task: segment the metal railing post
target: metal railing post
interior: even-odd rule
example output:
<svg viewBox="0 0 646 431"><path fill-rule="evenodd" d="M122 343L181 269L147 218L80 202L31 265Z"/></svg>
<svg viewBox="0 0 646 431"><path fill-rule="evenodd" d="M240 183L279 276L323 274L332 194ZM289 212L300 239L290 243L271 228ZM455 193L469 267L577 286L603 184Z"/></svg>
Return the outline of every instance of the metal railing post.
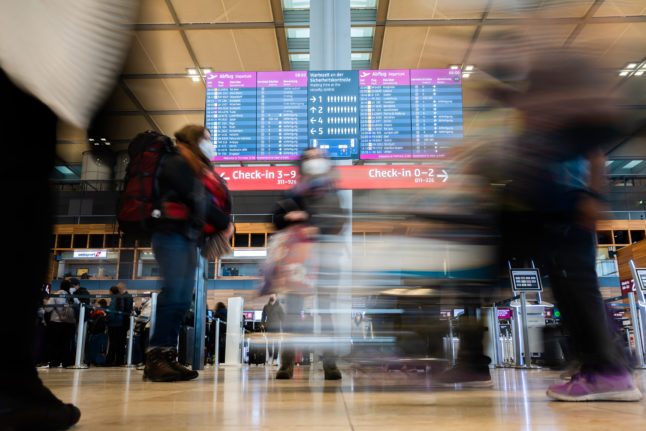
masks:
<svg viewBox="0 0 646 431"><path fill-rule="evenodd" d="M522 315L521 317L522 331L523 343L524 365L526 367L531 367L531 355L529 341L528 320L527 315L526 292L520 292L520 298L521 311Z"/></svg>
<svg viewBox="0 0 646 431"><path fill-rule="evenodd" d="M70 368L79 369L85 369L89 366L83 363L83 358L85 339L85 304L81 303L80 306L79 316L77 328L77 340L75 360L75 365Z"/></svg>
<svg viewBox="0 0 646 431"><path fill-rule="evenodd" d="M157 307L158 292L152 292L151 295L151 308L150 321L149 340L152 338L155 328L156 321Z"/></svg>
<svg viewBox="0 0 646 431"><path fill-rule="evenodd" d="M220 318L216 319L215 340L215 361L214 361L216 368L219 366L220 358L219 359L220 341Z"/></svg>
<svg viewBox="0 0 646 431"><path fill-rule="evenodd" d="M128 343L127 350L127 358L126 367L132 367L132 360L133 342L134 336L135 320L135 316L131 313L129 317Z"/></svg>
<svg viewBox="0 0 646 431"><path fill-rule="evenodd" d="M633 259L629 263L629 264L633 278L636 292L628 292L629 303L631 315L631 323L633 327L633 332L635 340L635 354L637 361L636 368L645 368L644 357L643 334L644 329L642 326L640 316L640 308L637 304L635 296L639 295L641 292L641 281L638 276Z"/></svg>

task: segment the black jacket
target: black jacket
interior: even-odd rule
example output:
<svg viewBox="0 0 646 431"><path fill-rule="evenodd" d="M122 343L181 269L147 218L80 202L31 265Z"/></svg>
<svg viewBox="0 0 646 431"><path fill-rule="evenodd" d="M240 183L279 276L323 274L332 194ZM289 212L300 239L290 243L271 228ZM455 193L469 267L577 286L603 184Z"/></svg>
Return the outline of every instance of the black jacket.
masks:
<svg viewBox="0 0 646 431"><path fill-rule="evenodd" d="M158 178L158 188L162 209L162 216L154 223L154 231L168 233L179 233L194 241L201 238L204 225L206 221L217 229L222 230L226 229L230 221L229 216L222 212L209 196L202 182L193 175L189 165L179 153L167 155L161 166ZM164 209L165 203L181 203L187 208L189 213L188 218L178 218L170 217Z"/></svg>
<svg viewBox="0 0 646 431"><path fill-rule="evenodd" d="M286 199L279 201L273 211L274 223L277 229L281 230L293 224L292 222L286 221L284 217L288 212L295 211L305 211L308 215L308 219L305 223L311 226L318 228L321 234L328 235L334 235L340 233L346 221L347 215L346 211L341 208L339 198L335 190L332 189L325 193L313 195L295 193L293 190L288 192Z"/></svg>

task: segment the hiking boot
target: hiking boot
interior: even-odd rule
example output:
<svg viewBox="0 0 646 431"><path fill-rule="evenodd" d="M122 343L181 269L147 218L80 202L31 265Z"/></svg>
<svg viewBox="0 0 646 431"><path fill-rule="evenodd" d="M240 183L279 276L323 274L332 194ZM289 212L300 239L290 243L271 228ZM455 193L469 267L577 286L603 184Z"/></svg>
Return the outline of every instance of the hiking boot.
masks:
<svg viewBox="0 0 646 431"><path fill-rule="evenodd" d="M462 387L484 388L493 386L493 382L488 367L472 367L461 365L456 365L456 366L445 371L439 374L435 379L436 382L443 386L448 386L459 385Z"/></svg>
<svg viewBox="0 0 646 431"><path fill-rule="evenodd" d="M340 371L336 365L335 362L331 362L327 363L324 362L323 367L325 380L338 380L342 379L342 375Z"/></svg>
<svg viewBox="0 0 646 431"><path fill-rule="evenodd" d="M16 430L29 429L52 429L61 430L69 428L79 421L81 414L80 410L72 404L66 404L53 395L49 389L43 385L38 377L30 378L8 382L3 378L4 383L10 383L5 387L10 389L0 391L0 403L3 407L0 411L0 429Z"/></svg>
<svg viewBox="0 0 646 431"><path fill-rule="evenodd" d="M293 377L294 367L294 352L287 352L283 351L281 354L281 365L279 369L276 374L276 379L290 379Z"/></svg>
<svg viewBox="0 0 646 431"><path fill-rule="evenodd" d="M557 384L549 386L546 394L551 398L562 401L639 401L642 397L641 393L634 383L630 374L626 371L618 374L588 373L580 372L574 375L569 382L562 384Z"/></svg>
<svg viewBox="0 0 646 431"><path fill-rule="evenodd" d="M177 348L170 348L168 354L168 359L172 367L181 374L180 380L185 381L191 380L197 378L199 375L198 371L195 371L187 368L181 364L177 360Z"/></svg>
<svg viewBox="0 0 646 431"><path fill-rule="evenodd" d="M168 348L151 348L146 354L146 364L144 370L143 379L158 382L168 382L182 380L182 374L173 365L169 359L171 354Z"/></svg>

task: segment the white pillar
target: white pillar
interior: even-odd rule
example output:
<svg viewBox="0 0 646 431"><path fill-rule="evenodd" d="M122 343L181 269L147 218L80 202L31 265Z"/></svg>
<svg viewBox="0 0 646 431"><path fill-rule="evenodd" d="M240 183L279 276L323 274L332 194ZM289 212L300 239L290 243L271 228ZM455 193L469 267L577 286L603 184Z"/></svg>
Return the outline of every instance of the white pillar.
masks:
<svg viewBox="0 0 646 431"><path fill-rule="evenodd" d="M241 366L241 351L243 336L242 324L243 318L243 304L244 302L242 297L233 297L228 299L227 316L226 348L225 351L225 361L224 365L229 366Z"/></svg>

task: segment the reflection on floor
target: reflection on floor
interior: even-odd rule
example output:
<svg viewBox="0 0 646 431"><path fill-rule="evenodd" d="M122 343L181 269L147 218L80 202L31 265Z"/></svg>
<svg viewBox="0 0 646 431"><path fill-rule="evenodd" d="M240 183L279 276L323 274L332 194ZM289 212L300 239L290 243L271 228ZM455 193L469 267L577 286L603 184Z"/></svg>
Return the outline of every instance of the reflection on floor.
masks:
<svg viewBox="0 0 646 431"><path fill-rule="evenodd" d="M546 386L559 380L559 373L545 370L521 370L507 369L494 371L495 389L450 389L434 387L430 378L418 373L346 371L341 382L325 382L320 369L296 368L295 381L277 381L272 378L276 369L253 366L249 368L206 369L196 381L176 383L153 383L141 381L142 371L123 368L93 368L85 370L49 369L41 370L40 374L46 384L63 400L74 403L82 409L82 419L75 429L86 430L237 430L370 430L506 430L606 430L611 429L646 430L646 401L635 403L572 403L550 402L545 395ZM636 377L642 390L646 385L646 371L637 371Z"/></svg>

